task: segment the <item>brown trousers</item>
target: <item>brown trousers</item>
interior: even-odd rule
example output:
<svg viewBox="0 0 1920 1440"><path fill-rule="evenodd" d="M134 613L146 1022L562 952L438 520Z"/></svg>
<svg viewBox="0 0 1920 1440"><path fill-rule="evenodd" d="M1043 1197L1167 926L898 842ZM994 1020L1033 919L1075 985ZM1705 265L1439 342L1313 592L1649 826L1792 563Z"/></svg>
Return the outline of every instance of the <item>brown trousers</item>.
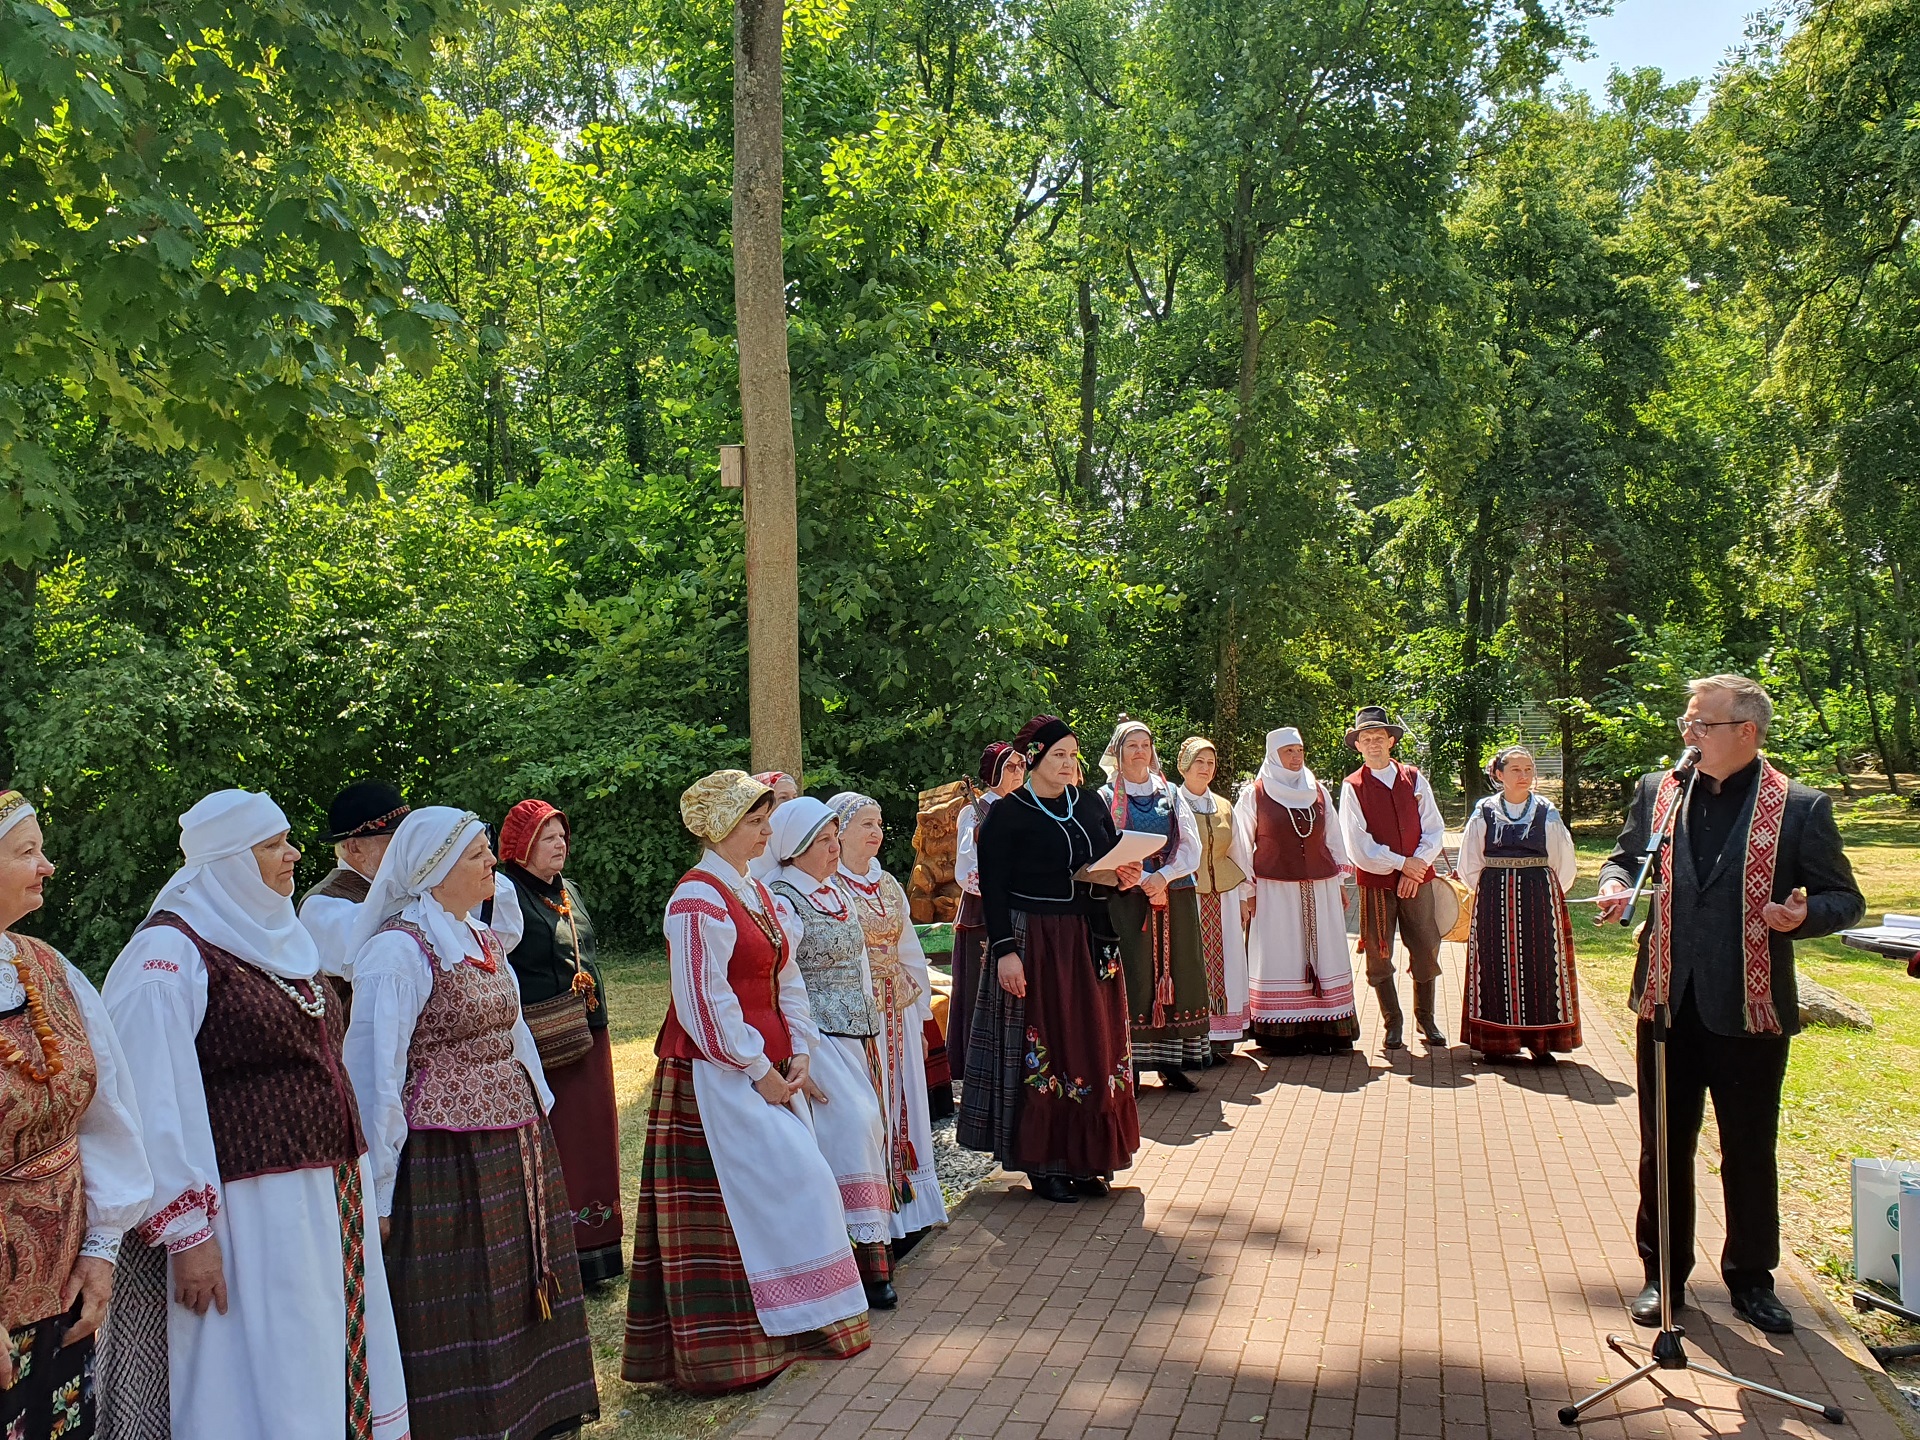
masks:
<svg viewBox="0 0 1920 1440"><path fill-rule="evenodd" d="M1396 927L1407 948L1413 978L1418 982L1431 981L1441 973L1439 961L1441 934L1437 920L1434 894L1437 882L1430 878L1411 899L1401 899L1394 888L1360 887L1360 947L1366 959L1367 983L1377 986L1394 980L1393 950Z"/></svg>

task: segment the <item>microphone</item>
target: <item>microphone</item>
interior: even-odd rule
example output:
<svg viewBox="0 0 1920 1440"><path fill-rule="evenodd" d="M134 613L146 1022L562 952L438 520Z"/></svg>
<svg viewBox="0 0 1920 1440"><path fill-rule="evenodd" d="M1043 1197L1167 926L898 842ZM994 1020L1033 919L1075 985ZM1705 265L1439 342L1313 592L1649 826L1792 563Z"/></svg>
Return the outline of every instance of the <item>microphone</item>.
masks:
<svg viewBox="0 0 1920 1440"><path fill-rule="evenodd" d="M1676 774L1683 774L1696 768L1702 759L1702 753L1697 745L1689 745L1684 750L1675 764L1673 769Z"/></svg>

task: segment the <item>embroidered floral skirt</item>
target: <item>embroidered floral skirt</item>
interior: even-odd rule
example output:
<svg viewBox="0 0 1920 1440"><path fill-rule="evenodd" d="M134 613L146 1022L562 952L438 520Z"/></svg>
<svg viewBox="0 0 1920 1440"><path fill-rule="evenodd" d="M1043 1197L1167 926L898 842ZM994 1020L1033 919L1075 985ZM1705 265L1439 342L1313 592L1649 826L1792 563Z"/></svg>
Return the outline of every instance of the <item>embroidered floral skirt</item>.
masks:
<svg viewBox="0 0 1920 1440"><path fill-rule="evenodd" d="M1096 968L1087 919L1078 915L1030 915L1016 911L1013 917L1026 975L1027 993L1023 1000L1009 995L998 983L996 962L983 963L971 1019L969 1051L956 1138L964 1147L993 1153L1002 1166L1034 1175L1107 1176L1129 1165L1141 1138L1133 1085L1125 981L1111 960L1104 976ZM1204 980L1201 995L1202 1037L1206 1013Z"/></svg>
<svg viewBox="0 0 1920 1440"><path fill-rule="evenodd" d="M0 1392L0 1435L7 1440L88 1440L95 1434L95 1342L92 1336L69 1347L61 1344L70 1319L77 1319L78 1305L70 1317L53 1317L9 1333L7 1339L14 1371L13 1385Z"/></svg>
<svg viewBox="0 0 1920 1440"><path fill-rule="evenodd" d="M574 1064L545 1071L556 1101L549 1120L563 1170L567 1195L573 1211L574 1239L584 1286L591 1287L619 1277L626 1270L622 1252L623 1204L620 1182L619 1123L609 1029L594 1030L591 1051Z"/></svg>
<svg viewBox="0 0 1920 1440"><path fill-rule="evenodd" d="M1464 1043L1485 1055L1512 1055L1526 1049L1541 1053L1573 1051L1581 1042L1570 914L1545 861L1516 868L1491 858L1479 881L1466 967L1463 1027Z"/></svg>

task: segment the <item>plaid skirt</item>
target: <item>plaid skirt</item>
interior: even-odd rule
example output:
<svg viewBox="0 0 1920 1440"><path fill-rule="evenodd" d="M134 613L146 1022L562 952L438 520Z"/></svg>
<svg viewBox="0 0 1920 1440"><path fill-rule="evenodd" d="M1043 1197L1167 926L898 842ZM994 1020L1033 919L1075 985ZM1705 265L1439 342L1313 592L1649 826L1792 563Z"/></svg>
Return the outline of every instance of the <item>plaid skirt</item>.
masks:
<svg viewBox="0 0 1920 1440"><path fill-rule="evenodd" d="M517 1130L465 1132L414 1130L400 1158L385 1259L408 1393L414 1440L535 1440L599 1418L591 1348L573 1240L573 1217L552 1135L543 1119ZM526 1153L537 1158L535 1212L543 1223L545 1280L533 1240L522 1142L531 1137Z"/></svg>
<svg viewBox="0 0 1920 1440"><path fill-rule="evenodd" d="M51 1317L9 1333L6 1337L14 1370L14 1384L0 1392L0 1435L9 1440L90 1440L95 1432L95 1341L92 1336L69 1347L61 1344L69 1325L78 1318L78 1302L66 1316Z"/></svg>
<svg viewBox="0 0 1920 1440"><path fill-rule="evenodd" d="M773 1338L762 1329L699 1113L690 1059L660 1059L650 1103L635 1225L621 1377L631 1383L669 1383L691 1394L717 1394L765 1384L801 1358L846 1358L868 1349L872 1338L866 1313L808 1333Z"/></svg>

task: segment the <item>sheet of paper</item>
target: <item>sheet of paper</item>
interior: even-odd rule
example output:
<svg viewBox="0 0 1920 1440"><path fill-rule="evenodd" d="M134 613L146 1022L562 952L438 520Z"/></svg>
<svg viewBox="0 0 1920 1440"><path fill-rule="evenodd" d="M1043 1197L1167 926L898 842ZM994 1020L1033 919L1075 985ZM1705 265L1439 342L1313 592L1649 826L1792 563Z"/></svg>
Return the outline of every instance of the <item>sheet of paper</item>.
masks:
<svg viewBox="0 0 1920 1440"><path fill-rule="evenodd" d="M1106 854L1095 859L1076 874L1075 878L1084 881L1096 881L1102 877L1110 877L1121 866L1142 862L1165 848L1168 837L1161 834L1123 830L1120 834L1119 843Z"/></svg>

